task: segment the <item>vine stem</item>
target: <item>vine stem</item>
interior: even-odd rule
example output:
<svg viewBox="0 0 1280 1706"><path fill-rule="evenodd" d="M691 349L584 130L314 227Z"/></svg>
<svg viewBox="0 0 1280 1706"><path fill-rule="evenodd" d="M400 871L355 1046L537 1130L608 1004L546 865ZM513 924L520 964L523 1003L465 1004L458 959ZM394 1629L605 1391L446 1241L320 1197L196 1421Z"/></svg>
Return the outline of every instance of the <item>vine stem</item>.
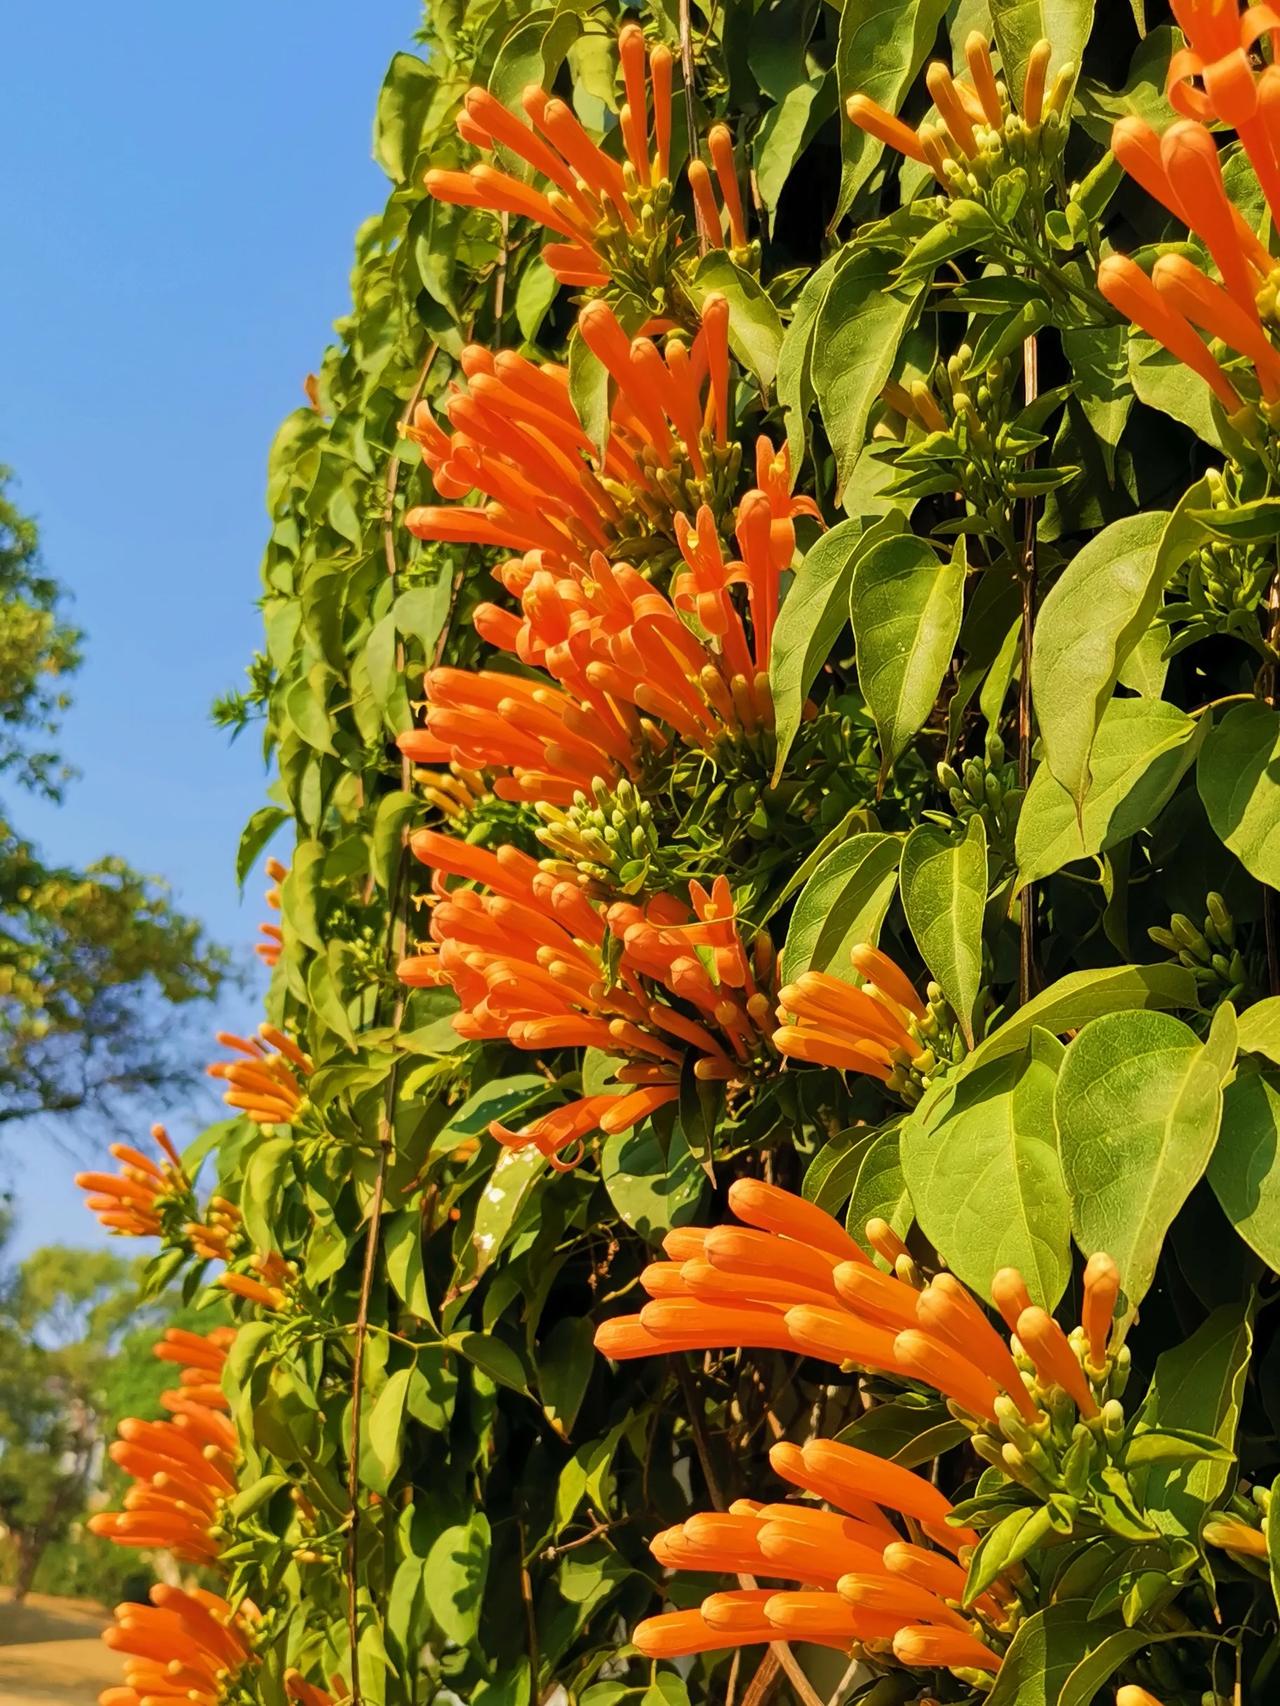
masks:
<svg viewBox="0 0 1280 1706"><path fill-rule="evenodd" d="M398 1053L389 1066L378 1136L378 1161L367 1221L366 1241L352 1355L352 1400L347 1472L348 1523L346 1545L347 1627L350 1656L350 1706L364 1706L359 1674L359 1553L361 1518L359 1488L359 1451L363 1404L363 1370L369 1326L368 1317L385 1203L386 1178L392 1146L392 1133L399 1064ZM392 886L386 962L387 971L403 956L407 933L408 835L402 830ZM393 586L400 570L395 540L395 501L399 480L400 458L392 452L387 469L383 515L384 552ZM401 413L400 424L408 423L424 391L439 349L433 342L428 349L414 387ZM392 1012L392 1032L400 1031L406 998L400 988ZM401 756L401 789L408 793L412 780L411 761ZM403 640L397 640L396 667L403 674L405 663Z"/></svg>
<svg viewBox="0 0 1280 1706"><path fill-rule="evenodd" d="M1280 901L1274 888L1263 883L1263 920L1270 995L1280 995ZM1265 704L1274 708L1276 704L1276 667L1275 658L1280 637L1280 569L1272 577L1268 593L1267 642L1273 658L1264 668L1261 684Z"/></svg>
<svg viewBox="0 0 1280 1706"><path fill-rule="evenodd" d="M698 1394L688 1368L682 1357L674 1360L696 1450L713 1507L720 1512L727 1508L719 1482L712 1463ZM815 1691L786 1642L774 1642L769 1645L769 1653L785 1672L803 1706L826 1706L821 1697ZM741 1588L750 1591L757 1587L756 1577L739 1572L738 1578ZM761 1677L762 1665L744 1698L743 1706L747 1706ZM763 1699L764 1687L755 1699Z"/></svg>
<svg viewBox="0 0 1280 1706"><path fill-rule="evenodd" d="M1018 702L1018 782L1024 798L1030 783L1034 723L1031 689L1031 667L1038 584L1036 537L1037 516L1034 496L1026 499L1019 576L1021 599L1021 647ZM1035 944L1036 898L1034 885L1028 883L1021 892L1020 920L1019 1003L1026 1004L1036 987ZM1038 397L1038 347L1034 333L1023 342L1024 403L1029 406Z"/></svg>

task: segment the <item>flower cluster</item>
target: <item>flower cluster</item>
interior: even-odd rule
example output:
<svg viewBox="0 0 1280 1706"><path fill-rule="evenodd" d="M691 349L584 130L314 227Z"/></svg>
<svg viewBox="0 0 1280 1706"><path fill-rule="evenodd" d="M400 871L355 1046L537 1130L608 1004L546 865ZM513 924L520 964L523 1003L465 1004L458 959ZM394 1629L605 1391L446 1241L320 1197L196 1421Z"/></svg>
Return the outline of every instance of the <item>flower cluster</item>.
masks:
<svg viewBox="0 0 1280 1706"><path fill-rule="evenodd" d="M489 153L514 156L548 185L544 190L486 161L465 171L432 168L424 178L428 193L437 200L531 220L556 238L544 247L543 258L562 284L599 291L615 283L639 294L661 311L680 310L683 294L672 290L672 266L681 256L683 219L674 206L671 164L673 59L664 43L647 50L640 26L628 23L619 33L618 48L624 95L618 125L625 157L621 162L591 139L568 104L534 84L522 90L520 118L482 87L469 89L456 124L462 140ZM730 250L741 263L752 262L731 137L726 125L712 125L706 142L725 211L717 205L711 172L699 158L690 161L687 173L699 236L704 245L724 246L723 218L727 217Z"/></svg>
<svg viewBox="0 0 1280 1706"><path fill-rule="evenodd" d="M255 945L255 953L269 970L274 969L279 960L283 944L283 932L279 925L268 922L259 925L258 933L264 939ZM280 912L282 905L280 885L288 875L287 868L276 858L268 858L265 868L272 884L265 894L266 903L276 912Z"/></svg>
<svg viewBox="0 0 1280 1706"><path fill-rule="evenodd" d="M273 1025L262 1023L258 1037L247 1038L228 1032L217 1033L218 1044L233 1051L240 1059L213 1062L206 1069L209 1076L223 1080L228 1086L222 1100L231 1108L244 1113L259 1126L270 1127L294 1124L304 1104L306 1079L312 1071L312 1062L294 1041Z"/></svg>
<svg viewBox="0 0 1280 1706"><path fill-rule="evenodd" d="M235 1607L218 1594L197 1587L189 1591L159 1583L150 1589L150 1606L131 1602L116 1606L114 1623L103 1633L105 1645L124 1656L125 1686L109 1688L99 1695L99 1706L140 1706L169 1701L215 1706L227 1699L232 1685L253 1659L252 1636L260 1615L248 1600Z"/></svg>
<svg viewBox="0 0 1280 1706"><path fill-rule="evenodd" d="M218 1521L221 1502L236 1491L237 1440L219 1380L235 1331L224 1328L203 1336L171 1327L155 1349L159 1358L179 1364L179 1387L162 1395L161 1401L170 1417L156 1422L126 1417L108 1454L133 1480L120 1512L99 1512L89 1519L91 1531L121 1546L166 1550L190 1564L209 1564L219 1553Z"/></svg>
<svg viewBox="0 0 1280 1706"><path fill-rule="evenodd" d="M139 1237L163 1235L167 1219L176 1213L184 1221L194 1200L191 1185L178 1152L163 1125L155 1124L150 1132L162 1155L158 1163L133 1146L117 1142L109 1145L109 1153L121 1166L116 1174L87 1171L74 1175L76 1187L86 1192L86 1205L109 1233L118 1236Z"/></svg>
<svg viewBox="0 0 1280 1706"><path fill-rule="evenodd" d="M1249 52L1262 35L1270 35L1273 47L1280 34L1264 6L1238 13L1233 0L1181 0L1174 8L1189 45L1171 58L1167 79L1169 101L1183 116L1160 135L1138 115L1126 115L1113 127L1112 151L1126 172L1205 245L1219 278L1182 252L1162 252L1149 274L1131 258L1116 254L1103 261L1097 282L1107 300L1207 382L1229 417L1258 406L1272 423L1280 396L1280 356L1267 332L1276 327L1276 261L1227 192L1211 124L1219 123L1236 129L1274 220L1280 209L1280 172L1274 147L1280 124L1280 65L1256 69ZM1200 333L1245 359L1228 372Z"/></svg>
<svg viewBox="0 0 1280 1706"><path fill-rule="evenodd" d="M543 1051L598 1048L620 1058L615 1079L629 1090L583 1097L513 1133L495 1121L492 1135L519 1148L531 1142L552 1158L594 1130L622 1131L677 1098L685 1049L694 1051L694 1071L703 1080L737 1084L752 1079L773 1059L767 1023L772 1007L772 951L767 936L758 933L748 948L742 940L728 883L690 884L687 903L665 895L640 906L622 901L603 907L514 848L482 849L426 829L411 837L413 854L433 871L430 939L398 967L402 981L421 988L449 984L462 1004L453 1028L470 1040L504 1037L518 1048ZM450 876L479 887L448 885Z"/></svg>

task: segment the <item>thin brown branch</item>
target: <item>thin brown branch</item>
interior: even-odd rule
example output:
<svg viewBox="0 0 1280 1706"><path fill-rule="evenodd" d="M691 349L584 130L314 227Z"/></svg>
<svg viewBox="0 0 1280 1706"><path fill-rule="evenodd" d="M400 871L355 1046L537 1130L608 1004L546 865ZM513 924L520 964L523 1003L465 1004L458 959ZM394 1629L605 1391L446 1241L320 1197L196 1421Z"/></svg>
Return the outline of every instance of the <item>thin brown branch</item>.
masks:
<svg viewBox="0 0 1280 1706"><path fill-rule="evenodd" d="M775 1650L770 1647L762 1657L742 1700L741 1706L762 1706L767 1696L777 1679L781 1666Z"/></svg>
<svg viewBox="0 0 1280 1706"><path fill-rule="evenodd" d="M1023 539L1019 575L1021 599L1021 647L1018 701L1018 781L1024 795L1030 784L1034 724L1031 685L1031 670L1034 628L1038 591L1038 570L1036 544L1037 512L1034 497L1025 499ZM1019 1002L1026 1003L1036 989L1036 897L1034 885L1028 884L1021 890L1020 917ZM1038 397L1038 350L1035 335L1024 340L1023 351L1025 402L1029 405Z"/></svg>

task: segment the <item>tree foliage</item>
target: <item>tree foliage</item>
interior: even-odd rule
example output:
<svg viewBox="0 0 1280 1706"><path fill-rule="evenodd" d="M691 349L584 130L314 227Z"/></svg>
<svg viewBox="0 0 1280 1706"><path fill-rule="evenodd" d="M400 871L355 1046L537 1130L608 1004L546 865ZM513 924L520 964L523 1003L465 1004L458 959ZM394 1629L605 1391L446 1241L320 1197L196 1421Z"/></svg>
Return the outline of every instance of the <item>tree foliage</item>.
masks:
<svg viewBox="0 0 1280 1706"><path fill-rule="evenodd" d="M137 872L119 857L104 857L82 870L49 864L13 822L14 800L0 806L0 1122L38 1115L121 1111L138 1092L169 1089L189 1079L188 1045L174 1027L172 1009L213 997L225 972L225 955L206 940L200 924L173 908L164 882ZM0 470L0 777L19 788L60 800L70 773L56 748L60 714L70 702L65 682L79 664L81 636L60 614L62 590L41 566L36 525L13 506L7 470Z"/></svg>

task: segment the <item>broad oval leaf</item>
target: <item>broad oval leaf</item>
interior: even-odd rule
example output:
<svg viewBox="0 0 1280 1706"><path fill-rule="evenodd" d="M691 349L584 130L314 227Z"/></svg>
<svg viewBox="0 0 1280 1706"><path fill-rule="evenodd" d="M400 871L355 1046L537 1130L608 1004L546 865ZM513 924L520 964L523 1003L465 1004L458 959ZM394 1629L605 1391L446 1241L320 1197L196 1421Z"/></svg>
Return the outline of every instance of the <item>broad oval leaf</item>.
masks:
<svg viewBox="0 0 1280 1706"><path fill-rule="evenodd" d="M665 1154L651 1121L637 1128L608 1136L601 1152L601 1175L612 1203L628 1226L655 1245L673 1227L695 1219L706 1177L678 1127L672 1132Z"/></svg>
<svg viewBox="0 0 1280 1706"><path fill-rule="evenodd" d="M815 321L811 365L812 380L821 416L837 460L838 486L842 490L849 481L865 440L869 412L893 369L898 347L922 299L922 287L886 289L886 281L899 257L881 248L856 252L836 274L825 295ZM904 0L872 0L877 7L891 17L891 27L898 28Z"/></svg>
<svg viewBox="0 0 1280 1706"><path fill-rule="evenodd" d="M862 1157L847 1214L847 1223L850 1233L869 1250L865 1237L865 1226L873 1218L884 1219L900 1237L905 1237L914 1219L913 1203L902 1169L899 1144L899 1125L895 1121L889 1128L876 1135Z"/></svg>
<svg viewBox="0 0 1280 1706"><path fill-rule="evenodd" d="M1069 64L1078 69L1092 28L1095 0L990 0L990 14L1003 67L1016 107L1021 108L1028 56L1037 42L1045 38L1052 43L1054 51L1049 76Z"/></svg>
<svg viewBox="0 0 1280 1706"><path fill-rule="evenodd" d="M769 672L776 727L775 783L781 778L792 743L801 724L807 694L848 618L849 591L859 557L880 539L901 531L906 522L900 512L883 513L890 505L868 494L865 500L877 511L877 518L864 528L864 518L855 516L826 532L808 551L793 574L773 634Z"/></svg>
<svg viewBox="0 0 1280 1706"><path fill-rule="evenodd" d="M1023 1273L1034 1300L1051 1310L1063 1293L1071 1273L1070 1207L1056 1146L1053 1109L1056 1076L1065 1050L1055 1037L1037 1029L1024 1053L1005 1056L970 1073L906 1119L901 1130L901 1153L905 1179L922 1229L960 1279L987 1298L993 1276L1001 1267L1017 1266Z"/></svg>
<svg viewBox="0 0 1280 1706"><path fill-rule="evenodd" d="M1223 1074L1213 1047L1203 1044L1183 1022L1164 1013L1130 1012L1104 1015L1085 1027L1068 1047L1058 1080L1054 1111L1076 1238L1087 1255L1104 1250L1116 1259L1130 1305L1138 1304L1149 1288L1166 1231L1210 1160L1221 1117Z"/></svg>
<svg viewBox="0 0 1280 1706"><path fill-rule="evenodd" d="M1125 1009L1194 1010L1198 1005L1197 987L1192 973L1181 965L1159 964L1144 966L1124 966L1085 970L1068 974L1034 996L979 1045L963 1066L966 1071L1022 1048L1037 1026L1059 1036L1103 1015Z"/></svg>
<svg viewBox="0 0 1280 1706"><path fill-rule="evenodd" d="M1044 763L1037 768L1019 814L1016 836L1019 887L1044 879L1070 862L1104 851L1152 824L1194 759L1204 728L1204 718L1197 721L1163 700L1115 698L1105 707L1091 754L1091 774L1080 819L1074 801Z"/></svg>
<svg viewBox="0 0 1280 1706"><path fill-rule="evenodd" d="M1256 701L1233 707L1204 739L1197 768L1197 787L1211 825L1217 835L1254 877L1274 888L1280 887L1280 740L1280 711Z"/></svg>
<svg viewBox="0 0 1280 1706"><path fill-rule="evenodd" d="M1055 1604L1036 1612L1019 1625L990 1693L986 1697L986 1706L1057 1706L1062 1685L1081 1660L1113 1631L1114 1625L1091 1617L1089 1601L1077 1600Z"/></svg>
<svg viewBox="0 0 1280 1706"><path fill-rule="evenodd" d="M864 94L895 114L931 48L940 22L947 9L947 0L862 0L841 6L836 62L841 108L853 93ZM843 170L838 204L831 220L832 226L841 218L876 167L884 146L869 134L847 122L842 125Z"/></svg>
<svg viewBox="0 0 1280 1706"><path fill-rule="evenodd" d="M882 751L882 768L886 773L931 713L956 645L962 616L965 563L962 550L942 564L928 543L907 533L875 544L861 557L854 572L850 598L850 618L855 636L859 685L877 725Z"/></svg>
<svg viewBox="0 0 1280 1706"><path fill-rule="evenodd" d="M1204 534L1187 516L1187 509L1203 500L1203 481L1190 491L1172 514L1154 510L1116 521L1092 538L1070 562L1044 600L1036 623L1031 671L1033 695L1048 767L1080 811L1087 793L1094 736L1127 657L1147 632L1169 575Z"/></svg>
<svg viewBox="0 0 1280 1706"><path fill-rule="evenodd" d="M1221 1127L1208 1170L1208 1179L1224 1211L1241 1238L1274 1270L1280 1270L1280 1074L1253 1073L1237 1077L1224 1092Z"/></svg>
<svg viewBox="0 0 1280 1706"><path fill-rule="evenodd" d="M791 981L806 970L822 970L850 982L854 981L848 950L862 941L874 944L896 889L902 846L901 837L868 831L854 836L831 852L809 879L795 904L780 962L782 981Z"/></svg>
<svg viewBox="0 0 1280 1706"><path fill-rule="evenodd" d="M970 1048L973 1043L973 1017L982 975L982 928L988 888L987 840L984 820L975 812L962 835L931 824L919 824L907 837L902 850L901 881L903 905L907 921L925 962L955 1012Z"/></svg>

